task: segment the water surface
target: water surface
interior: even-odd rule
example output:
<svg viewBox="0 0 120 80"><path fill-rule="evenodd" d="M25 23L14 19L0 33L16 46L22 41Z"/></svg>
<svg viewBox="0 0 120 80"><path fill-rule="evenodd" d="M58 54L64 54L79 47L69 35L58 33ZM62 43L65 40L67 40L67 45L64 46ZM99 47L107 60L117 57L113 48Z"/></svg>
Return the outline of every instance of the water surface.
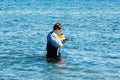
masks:
<svg viewBox="0 0 120 80"><path fill-rule="evenodd" d="M16 0L10 1L0 0L0 80L74 80L72 79L79 80L119 80L120 78L120 21L120 2L117 0L79 0L63 0L65 1L57 0ZM46 53L46 38L47 34L51 31L53 26L57 22L62 23L64 28L63 32L65 36L69 38L69 41L61 48L61 52L62 58L66 61L63 63L59 63L55 64L47 62L45 57Z"/></svg>

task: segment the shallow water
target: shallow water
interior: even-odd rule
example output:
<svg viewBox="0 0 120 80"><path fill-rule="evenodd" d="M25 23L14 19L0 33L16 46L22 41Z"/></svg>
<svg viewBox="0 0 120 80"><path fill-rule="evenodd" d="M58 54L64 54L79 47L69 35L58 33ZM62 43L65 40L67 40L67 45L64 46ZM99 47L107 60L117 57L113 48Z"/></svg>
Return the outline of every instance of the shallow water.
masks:
<svg viewBox="0 0 120 80"><path fill-rule="evenodd" d="M111 1L113 0L70 0L72 1L66 0L62 1L58 0L30 0L32 1L26 0L20 0L8 1L0 0L0 80L74 80L72 79L79 80L119 80L120 78L120 21L120 2L117 0ZM62 58L66 62L54 63L48 63L45 58L46 52L45 47L46 49L46 36L51 30L53 26L56 22L61 22L64 28L63 32L68 39L69 37L69 41L65 43L65 45L61 48L61 52Z"/></svg>

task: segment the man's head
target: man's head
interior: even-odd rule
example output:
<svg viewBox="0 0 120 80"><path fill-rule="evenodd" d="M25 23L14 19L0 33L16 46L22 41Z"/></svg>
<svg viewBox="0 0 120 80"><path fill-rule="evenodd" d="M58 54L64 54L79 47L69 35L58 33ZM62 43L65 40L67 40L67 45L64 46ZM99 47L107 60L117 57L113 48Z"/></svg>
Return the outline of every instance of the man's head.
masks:
<svg viewBox="0 0 120 80"><path fill-rule="evenodd" d="M55 34L60 34L62 31L62 27L61 23L56 23L53 28L53 30L57 33Z"/></svg>

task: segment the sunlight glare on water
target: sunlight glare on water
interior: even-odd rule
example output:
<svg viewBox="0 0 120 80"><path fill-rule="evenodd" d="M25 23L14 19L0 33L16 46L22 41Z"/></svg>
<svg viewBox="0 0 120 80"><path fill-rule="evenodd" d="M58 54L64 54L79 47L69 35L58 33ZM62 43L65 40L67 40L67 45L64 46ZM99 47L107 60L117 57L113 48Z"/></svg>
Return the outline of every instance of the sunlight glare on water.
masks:
<svg viewBox="0 0 120 80"><path fill-rule="evenodd" d="M0 0L0 80L75 80L119 80L120 78L120 40L120 4L118 0L113 0L115 1L109 0L70 0L72 1L66 0L62 1L58 0L16 0L10 1ZM48 63L45 58L46 52L46 40L47 34L51 31L53 26L57 22L61 22L64 28L63 32L68 39L69 37L69 41L65 43L65 44L61 49L61 53L63 62L57 63Z"/></svg>

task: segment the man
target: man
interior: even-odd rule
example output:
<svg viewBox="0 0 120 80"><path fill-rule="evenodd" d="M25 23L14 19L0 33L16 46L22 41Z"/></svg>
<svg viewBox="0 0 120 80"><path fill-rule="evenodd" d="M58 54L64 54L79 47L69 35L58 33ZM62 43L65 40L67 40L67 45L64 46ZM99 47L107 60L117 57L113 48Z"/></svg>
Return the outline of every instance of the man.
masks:
<svg viewBox="0 0 120 80"><path fill-rule="evenodd" d="M60 47L64 46L63 45L62 41L66 39L65 38L61 40L58 35L60 35L62 31L62 25L60 23L56 23L53 28L53 31L50 32L47 37L47 48L46 46L47 54L46 55L47 59L51 59L54 60L52 59L56 60L60 60L60 55L61 57L60 51Z"/></svg>

